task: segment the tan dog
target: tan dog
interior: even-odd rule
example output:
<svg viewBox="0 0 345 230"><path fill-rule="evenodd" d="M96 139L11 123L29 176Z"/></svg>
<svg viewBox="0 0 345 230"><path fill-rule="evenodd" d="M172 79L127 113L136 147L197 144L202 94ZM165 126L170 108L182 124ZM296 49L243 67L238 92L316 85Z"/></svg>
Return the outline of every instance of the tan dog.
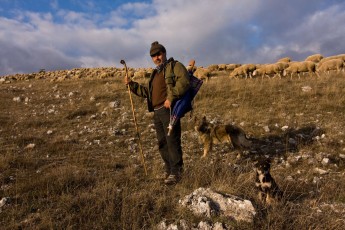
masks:
<svg viewBox="0 0 345 230"><path fill-rule="evenodd" d="M271 176L270 171L270 161L267 159L260 159L255 165L256 176L256 180L255 184L258 189L258 197L261 202L266 204L270 206L271 205L276 204L281 198L283 193L279 188L273 177Z"/></svg>
<svg viewBox="0 0 345 230"><path fill-rule="evenodd" d="M213 144L228 143L232 145L234 149L238 149L242 150L242 149L250 147L252 143L247 138L245 132L241 128L234 125L227 124L225 125L214 125L208 122L205 116L200 120L195 117L195 124L194 128L198 133L199 139L202 143L204 147L204 152L202 158L207 157L209 153L212 149Z"/></svg>

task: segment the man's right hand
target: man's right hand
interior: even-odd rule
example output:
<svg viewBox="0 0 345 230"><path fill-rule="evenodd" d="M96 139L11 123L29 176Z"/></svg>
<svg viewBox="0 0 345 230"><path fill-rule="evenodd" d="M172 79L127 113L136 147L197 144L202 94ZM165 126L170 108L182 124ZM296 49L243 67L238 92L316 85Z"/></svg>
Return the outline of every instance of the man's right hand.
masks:
<svg viewBox="0 0 345 230"><path fill-rule="evenodd" d="M132 81L129 77L125 76L124 81L125 84L127 85Z"/></svg>

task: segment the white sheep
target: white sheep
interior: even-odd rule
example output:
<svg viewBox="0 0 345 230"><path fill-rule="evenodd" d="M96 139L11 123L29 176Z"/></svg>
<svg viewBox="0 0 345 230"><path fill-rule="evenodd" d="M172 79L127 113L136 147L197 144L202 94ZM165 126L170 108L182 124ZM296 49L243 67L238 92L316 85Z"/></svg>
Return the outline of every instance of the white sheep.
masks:
<svg viewBox="0 0 345 230"><path fill-rule="evenodd" d="M335 58L337 59L333 59L323 62L323 64L317 67L317 73L325 72L329 72L328 73L332 70L337 70L335 71L340 72L344 67L344 63L341 59Z"/></svg>
<svg viewBox="0 0 345 230"><path fill-rule="evenodd" d="M266 76L268 77L273 74L273 78L274 77L277 75L281 78L283 72L285 68L286 68L290 65L288 63L284 62L278 62L276 63L263 65L258 68L253 72L253 76L260 75L263 77Z"/></svg>
<svg viewBox="0 0 345 230"><path fill-rule="evenodd" d="M232 71L236 68L242 65L240 64L227 64L226 67L227 72L228 71Z"/></svg>
<svg viewBox="0 0 345 230"><path fill-rule="evenodd" d="M133 79L137 79L148 78L150 75L151 74L144 70L137 70L139 71L135 71L133 75Z"/></svg>
<svg viewBox="0 0 345 230"><path fill-rule="evenodd" d="M309 56L304 60L307 61L311 61L317 63L321 61L324 57L320 54L314 54Z"/></svg>
<svg viewBox="0 0 345 230"><path fill-rule="evenodd" d="M321 65L325 62L329 60L336 59L342 59L340 60L345 61L345 54L339 54L341 55L336 55L327 57L322 59L319 63L319 65Z"/></svg>
<svg viewBox="0 0 345 230"><path fill-rule="evenodd" d="M290 74L292 80L292 75L295 74L297 74L300 79L300 73L315 73L316 68L316 64L314 62L308 61L304 61L300 62L293 62L288 65L290 66L286 68L283 73L283 76L288 76L286 75Z"/></svg>
<svg viewBox="0 0 345 230"><path fill-rule="evenodd" d="M211 73L213 71L217 71L219 67L218 66L217 64L212 64L207 67L207 68Z"/></svg>
<svg viewBox="0 0 345 230"><path fill-rule="evenodd" d="M344 62L345 60L345 54L342 54L334 56L336 57L343 60Z"/></svg>
<svg viewBox="0 0 345 230"><path fill-rule="evenodd" d="M280 59L276 62L278 63L279 62L286 62L284 63L288 62L291 62L291 58L289 57L285 57Z"/></svg>
<svg viewBox="0 0 345 230"><path fill-rule="evenodd" d="M223 71L226 70L226 64L218 64L218 69L219 71Z"/></svg>
<svg viewBox="0 0 345 230"><path fill-rule="evenodd" d="M256 65L254 64L245 64L236 68L230 73L229 77L233 78L234 77L236 78L240 76L245 76L246 80L248 77L252 78L252 74L255 70L256 69Z"/></svg>
<svg viewBox="0 0 345 230"><path fill-rule="evenodd" d="M196 77L203 80L206 80L206 82L209 80L210 76L210 70L209 72L208 68L204 68L200 67L198 68L197 68L193 74Z"/></svg>

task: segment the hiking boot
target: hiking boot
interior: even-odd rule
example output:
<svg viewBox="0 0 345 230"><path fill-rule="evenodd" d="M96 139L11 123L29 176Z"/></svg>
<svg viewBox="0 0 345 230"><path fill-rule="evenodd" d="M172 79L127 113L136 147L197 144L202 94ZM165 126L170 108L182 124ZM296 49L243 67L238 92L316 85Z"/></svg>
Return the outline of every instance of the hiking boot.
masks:
<svg viewBox="0 0 345 230"><path fill-rule="evenodd" d="M180 179L181 179L179 175L170 174L164 181L165 184L168 185L172 185L178 183Z"/></svg>

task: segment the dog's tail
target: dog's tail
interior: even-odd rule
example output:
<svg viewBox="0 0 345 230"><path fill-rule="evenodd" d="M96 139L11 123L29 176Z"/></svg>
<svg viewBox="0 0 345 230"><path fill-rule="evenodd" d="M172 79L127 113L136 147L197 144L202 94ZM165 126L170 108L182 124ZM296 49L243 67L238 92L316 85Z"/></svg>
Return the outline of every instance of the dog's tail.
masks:
<svg viewBox="0 0 345 230"><path fill-rule="evenodd" d="M225 130L226 128L226 131L230 136L232 143L235 148L243 149L247 149L251 147L252 146L252 142L248 139L244 131L240 128L236 126L232 125L226 125Z"/></svg>

